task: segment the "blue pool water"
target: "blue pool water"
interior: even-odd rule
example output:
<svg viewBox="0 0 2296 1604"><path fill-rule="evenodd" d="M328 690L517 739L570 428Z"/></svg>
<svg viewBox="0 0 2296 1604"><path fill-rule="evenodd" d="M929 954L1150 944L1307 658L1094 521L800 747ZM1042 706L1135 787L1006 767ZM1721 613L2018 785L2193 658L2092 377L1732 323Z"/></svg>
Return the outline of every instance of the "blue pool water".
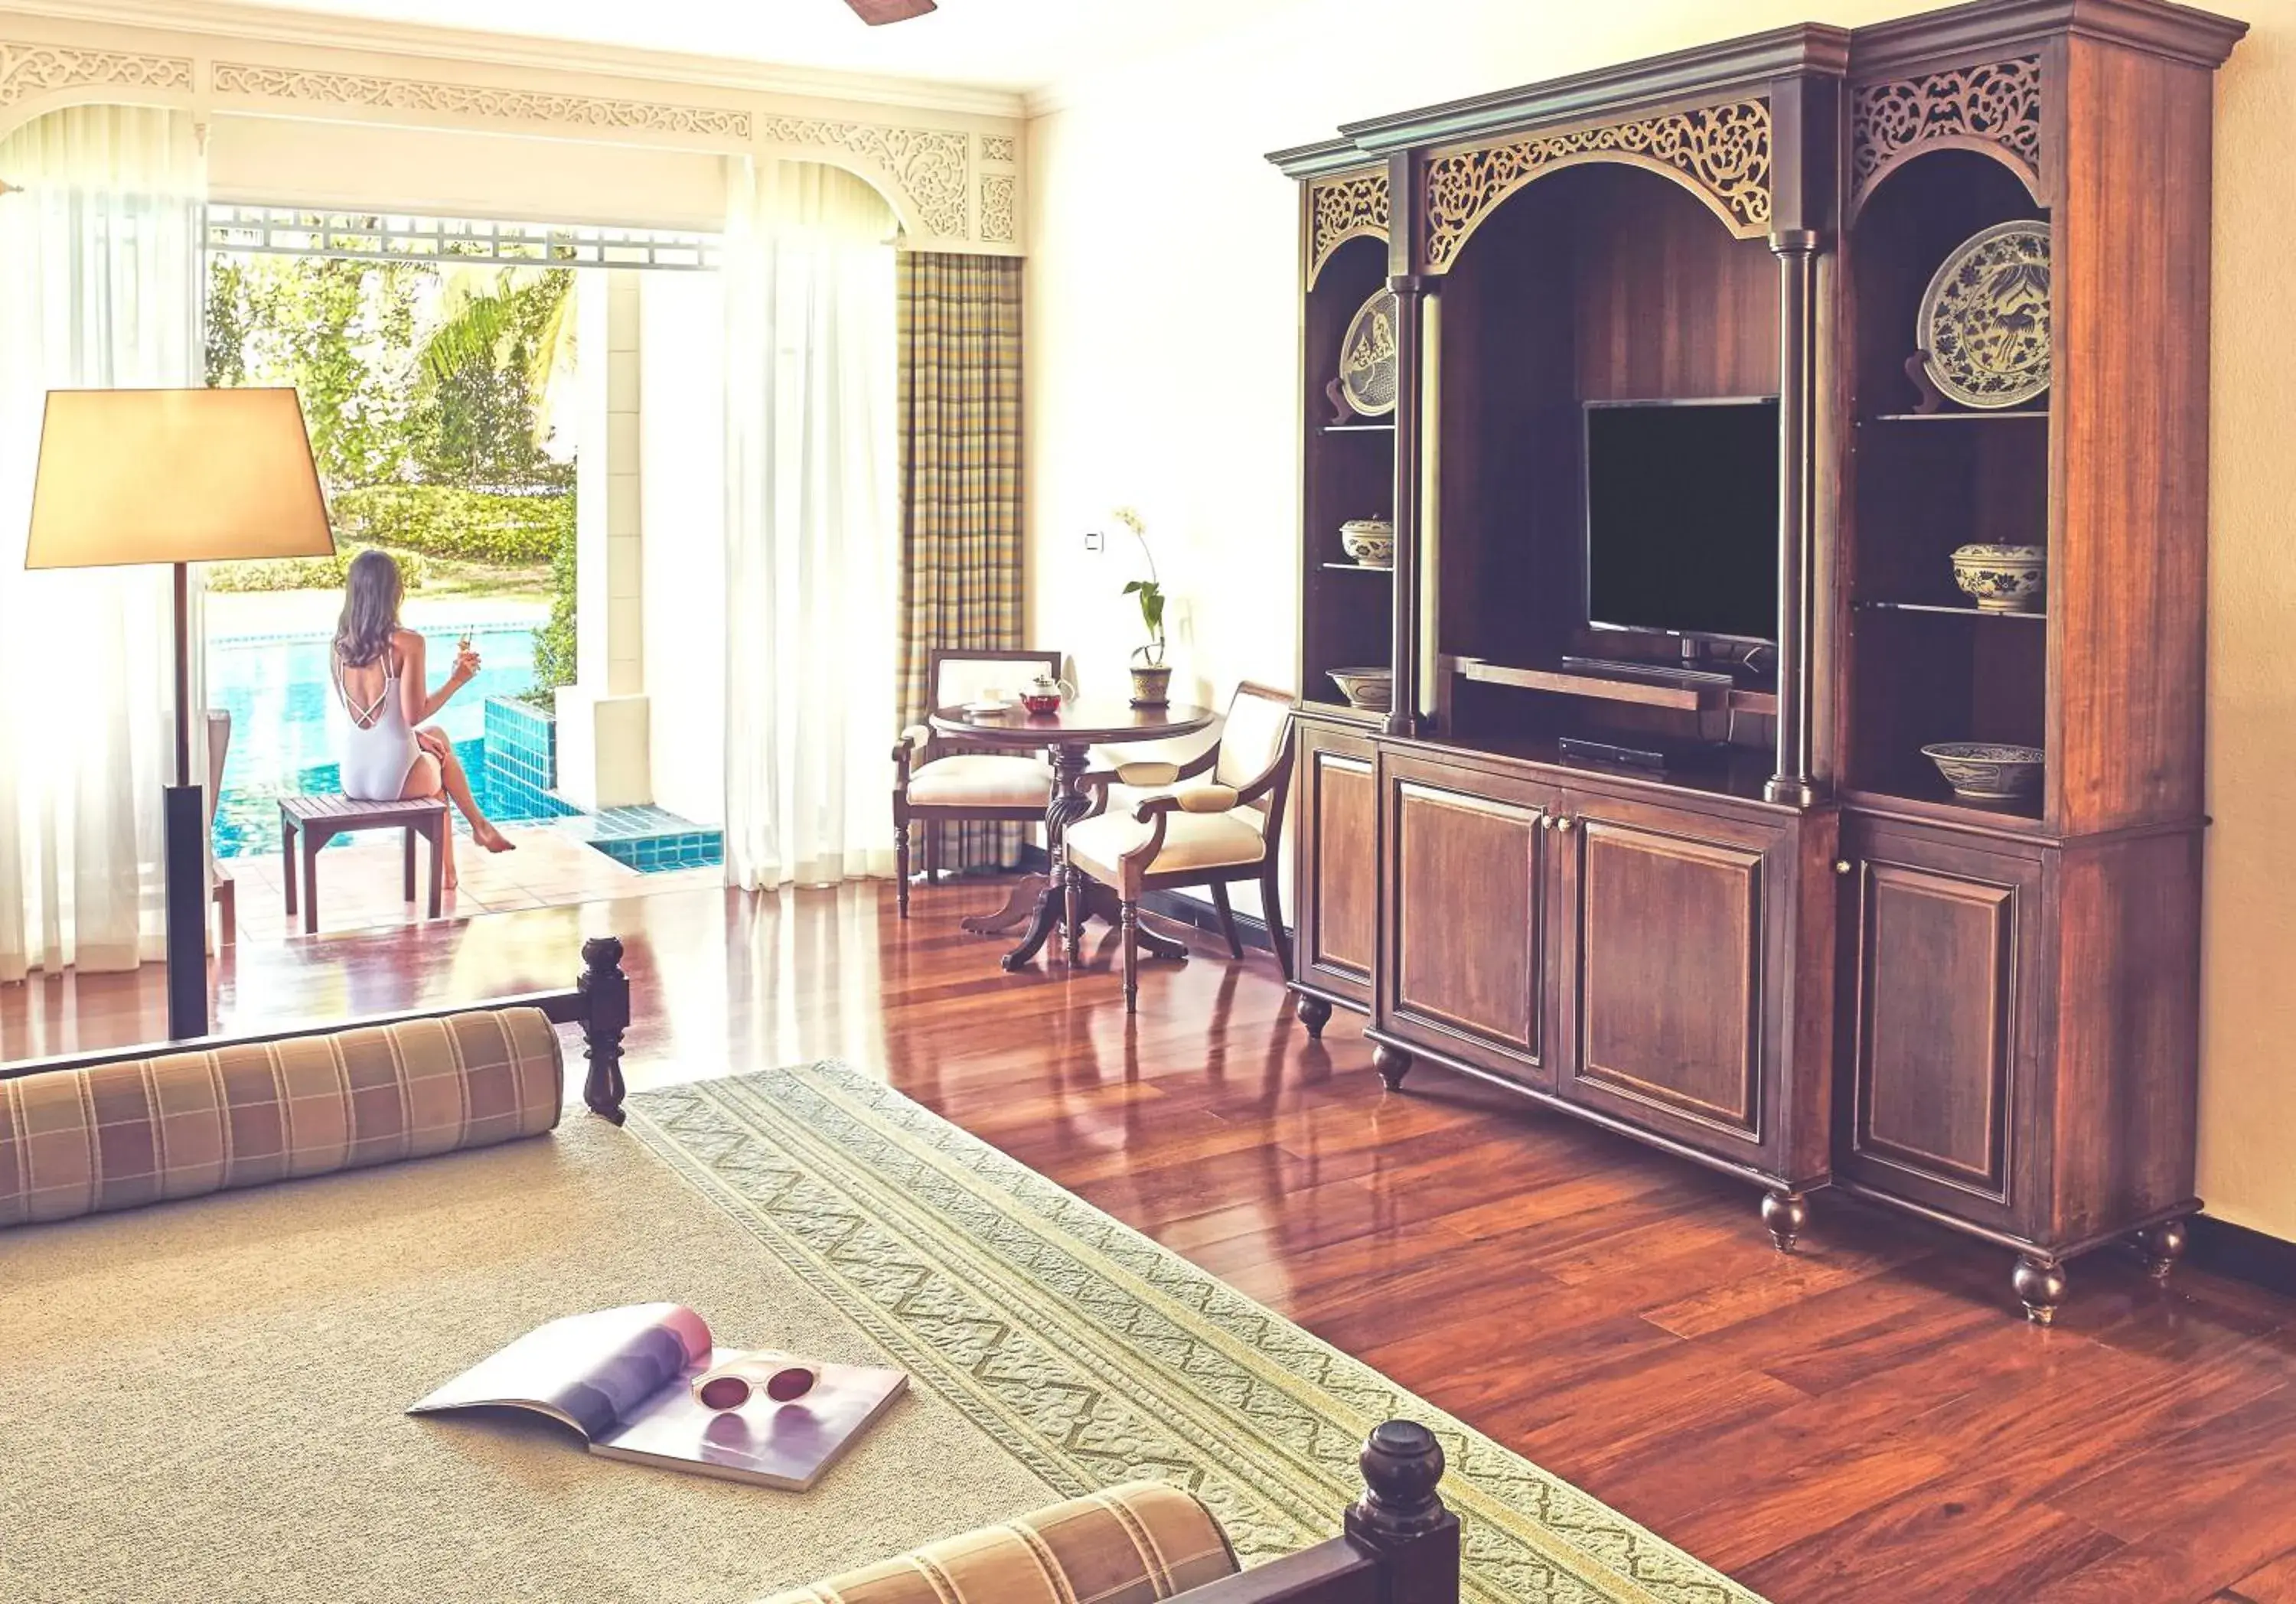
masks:
<svg viewBox="0 0 2296 1604"><path fill-rule="evenodd" d="M339 784L337 741L345 721L329 675L330 638L315 634L210 640L208 649L209 705L231 713L233 730L215 828L216 852L223 857L277 851L280 842L276 798L283 794L333 790ZM490 796L483 755L482 711L488 695L517 695L533 683L533 639L529 624L453 624L422 630L435 681L451 663L456 640L467 628L483 661L482 670L431 720L455 741L482 808L496 819L540 816L507 796Z"/></svg>

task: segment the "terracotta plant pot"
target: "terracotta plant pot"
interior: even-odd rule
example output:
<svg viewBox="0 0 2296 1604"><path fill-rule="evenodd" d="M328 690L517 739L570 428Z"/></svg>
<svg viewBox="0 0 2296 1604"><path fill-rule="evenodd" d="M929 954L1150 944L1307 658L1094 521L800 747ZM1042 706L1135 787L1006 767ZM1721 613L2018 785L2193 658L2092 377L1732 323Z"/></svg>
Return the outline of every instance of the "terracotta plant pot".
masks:
<svg viewBox="0 0 2296 1604"><path fill-rule="evenodd" d="M1130 669L1132 691L1129 703L1136 708L1160 708L1168 704L1168 686L1171 672L1169 667L1149 667L1135 666Z"/></svg>

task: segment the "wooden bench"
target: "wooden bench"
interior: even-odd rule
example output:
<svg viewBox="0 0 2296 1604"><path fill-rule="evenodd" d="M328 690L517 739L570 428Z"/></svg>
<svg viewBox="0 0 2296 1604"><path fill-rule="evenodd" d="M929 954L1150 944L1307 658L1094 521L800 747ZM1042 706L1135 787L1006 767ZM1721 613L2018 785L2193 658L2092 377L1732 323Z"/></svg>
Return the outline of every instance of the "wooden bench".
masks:
<svg viewBox="0 0 2296 1604"><path fill-rule="evenodd" d="M291 921L298 910L298 840L299 835L305 933L316 933L318 917L317 854L334 836L368 830L393 828L404 830L404 896L410 904L416 896L416 839L419 834L430 843L427 917L437 919L442 912L445 832L449 827L445 801L436 798L365 802L337 795L295 795L280 798L285 910Z"/></svg>

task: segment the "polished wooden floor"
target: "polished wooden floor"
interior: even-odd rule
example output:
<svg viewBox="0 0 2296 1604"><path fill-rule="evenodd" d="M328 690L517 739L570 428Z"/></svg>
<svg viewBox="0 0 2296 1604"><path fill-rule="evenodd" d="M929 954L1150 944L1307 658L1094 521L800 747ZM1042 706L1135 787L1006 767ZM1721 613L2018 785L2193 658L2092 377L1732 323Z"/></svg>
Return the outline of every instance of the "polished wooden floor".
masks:
<svg viewBox="0 0 2296 1604"><path fill-rule="evenodd" d="M1140 1016L1127 1020L1104 945L1086 971L1000 972L995 943L957 933L955 917L996 901L977 883L921 890L906 927L880 887L758 898L709 890L496 914L381 933L243 945L217 985L226 1023L328 1017L564 984L582 934L620 934L637 994L628 1070L636 1086L829 1055L882 1068L896 1085L1776 1600L2296 1601L2296 1303L2184 1268L2164 1291L2115 1256L2080 1261L2059 1325L2043 1330L2012 1314L2005 1255L1820 1194L1803 1254L1778 1256L1755 1223L1755 1194L1599 1132L1423 1068L1401 1094L1384 1094L1349 1016L1309 1043L1266 955L1146 965ZM151 1037L162 1017L155 975L0 986L0 1058Z"/></svg>

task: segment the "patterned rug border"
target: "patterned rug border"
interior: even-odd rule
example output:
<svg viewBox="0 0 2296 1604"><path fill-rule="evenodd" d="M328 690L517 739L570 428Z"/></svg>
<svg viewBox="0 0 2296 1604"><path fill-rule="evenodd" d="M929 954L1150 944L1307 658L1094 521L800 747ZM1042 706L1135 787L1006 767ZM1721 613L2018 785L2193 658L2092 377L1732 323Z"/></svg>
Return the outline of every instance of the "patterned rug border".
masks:
<svg viewBox="0 0 2296 1604"><path fill-rule="evenodd" d="M631 1128L644 1144L1062 1497L1107 1483L1112 1465L1199 1486L1253 1559L1321 1539L1356 1488L1351 1446L1377 1419L1406 1413L1435 1429L1449 1462L1444 1491L1465 1526L1469 1597L1608 1604L1761 1604L1751 1592L887 1084L834 1060L651 1090L630 1100Z"/></svg>

